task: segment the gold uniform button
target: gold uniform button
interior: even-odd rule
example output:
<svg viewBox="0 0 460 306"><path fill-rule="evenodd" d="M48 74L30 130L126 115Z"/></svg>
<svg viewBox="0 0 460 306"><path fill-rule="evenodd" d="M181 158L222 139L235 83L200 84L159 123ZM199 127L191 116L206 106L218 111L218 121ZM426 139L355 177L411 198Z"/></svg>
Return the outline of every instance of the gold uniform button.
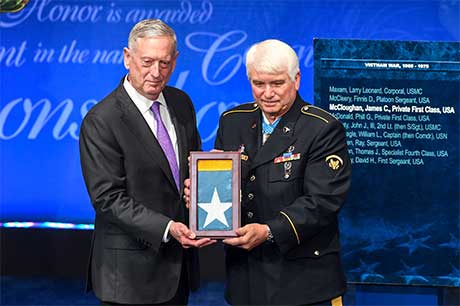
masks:
<svg viewBox="0 0 460 306"><path fill-rule="evenodd" d="M319 256L320 254L321 253L317 250L315 250L314 253L314 255Z"/></svg>
<svg viewBox="0 0 460 306"><path fill-rule="evenodd" d="M249 193L248 195L248 199L251 200L255 197L254 196L253 193Z"/></svg>
<svg viewBox="0 0 460 306"><path fill-rule="evenodd" d="M256 179L255 175L251 175L250 180L252 182Z"/></svg>

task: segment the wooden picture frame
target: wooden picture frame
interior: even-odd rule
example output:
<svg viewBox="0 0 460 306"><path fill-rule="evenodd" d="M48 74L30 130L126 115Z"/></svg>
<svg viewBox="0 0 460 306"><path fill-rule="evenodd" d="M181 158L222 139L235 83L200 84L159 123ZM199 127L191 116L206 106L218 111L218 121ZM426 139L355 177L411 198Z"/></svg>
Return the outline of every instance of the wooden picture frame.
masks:
<svg viewBox="0 0 460 306"><path fill-rule="evenodd" d="M208 237L214 239L224 239L230 237L237 237L235 230L241 226L240 212L241 158L239 152L190 152L190 202L189 215L190 229L196 234L198 238Z"/></svg>

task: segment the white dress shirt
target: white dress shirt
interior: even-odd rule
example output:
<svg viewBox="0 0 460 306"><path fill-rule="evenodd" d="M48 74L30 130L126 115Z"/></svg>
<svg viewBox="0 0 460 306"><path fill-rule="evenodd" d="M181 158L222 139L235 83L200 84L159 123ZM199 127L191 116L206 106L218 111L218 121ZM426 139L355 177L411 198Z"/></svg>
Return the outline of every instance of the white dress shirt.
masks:
<svg viewBox="0 0 460 306"><path fill-rule="evenodd" d="M123 85L129 96L132 100L143 116L146 122L149 126L156 138L157 136L157 123L154 117L151 108L152 104L153 106L154 101L148 99L140 94L136 90L129 82L126 77ZM160 103L160 112L161 118L167 130L175 151L176 159L177 164L179 165L178 158L179 160L178 150L177 137L175 129L171 119L165 99L162 92L156 100Z"/></svg>
<svg viewBox="0 0 460 306"><path fill-rule="evenodd" d="M123 85L129 96L139 110L155 137L157 137L157 123L153 115L153 111L151 109L152 104L153 106L154 101L148 99L140 94L130 83L126 76ZM180 165L179 160L178 150L177 135L168 110L167 104L162 91L156 101L160 102L160 112L161 118L168 132L170 138L173 145L174 150L177 164ZM167 242L171 239L168 235L170 226L173 221L174 220L170 220L167 225L163 237L163 242Z"/></svg>

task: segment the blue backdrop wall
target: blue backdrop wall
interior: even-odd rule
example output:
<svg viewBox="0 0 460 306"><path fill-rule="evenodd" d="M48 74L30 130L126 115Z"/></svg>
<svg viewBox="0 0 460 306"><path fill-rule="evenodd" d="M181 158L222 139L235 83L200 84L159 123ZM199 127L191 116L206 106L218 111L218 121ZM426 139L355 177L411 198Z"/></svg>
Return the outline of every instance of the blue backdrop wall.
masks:
<svg viewBox="0 0 460 306"><path fill-rule="evenodd" d="M46 221L84 223L93 223L93 212L81 177L78 149L79 126L88 109L112 90L125 74L122 49L126 46L129 31L136 22L145 18L161 18L176 30L180 53L176 69L169 83L188 92L195 104L204 149L212 149L219 115L228 108L252 100L251 92L246 78L243 60L246 50L255 42L270 38L278 38L292 45L299 55L302 78L300 94L313 103L313 37L440 41L460 41L459 17L460 7L459 1L427 1L423 0L401 1L364 1L352 0L330 1L257 0L225 1L221 0L181 1L137 1L31 0L23 11L0 16L0 221ZM449 273L453 279L451 285L458 285L460 275L458 262ZM451 242L458 247L458 232Z"/></svg>

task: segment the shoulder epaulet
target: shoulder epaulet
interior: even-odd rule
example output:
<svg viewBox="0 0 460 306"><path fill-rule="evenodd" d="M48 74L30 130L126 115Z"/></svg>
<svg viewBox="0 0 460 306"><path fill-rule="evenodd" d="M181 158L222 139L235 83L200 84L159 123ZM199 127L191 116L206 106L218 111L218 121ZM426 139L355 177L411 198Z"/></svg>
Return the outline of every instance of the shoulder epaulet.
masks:
<svg viewBox="0 0 460 306"><path fill-rule="evenodd" d="M254 103L248 103L242 104L223 113L222 116L226 116L233 113L250 113L255 111L259 109L259 108L258 104L253 102Z"/></svg>
<svg viewBox="0 0 460 306"><path fill-rule="evenodd" d="M305 115L311 116L315 118L319 119L326 123L328 123L332 120L337 120L333 115L326 111L318 107L311 105L306 105L301 108L301 113Z"/></svg>

